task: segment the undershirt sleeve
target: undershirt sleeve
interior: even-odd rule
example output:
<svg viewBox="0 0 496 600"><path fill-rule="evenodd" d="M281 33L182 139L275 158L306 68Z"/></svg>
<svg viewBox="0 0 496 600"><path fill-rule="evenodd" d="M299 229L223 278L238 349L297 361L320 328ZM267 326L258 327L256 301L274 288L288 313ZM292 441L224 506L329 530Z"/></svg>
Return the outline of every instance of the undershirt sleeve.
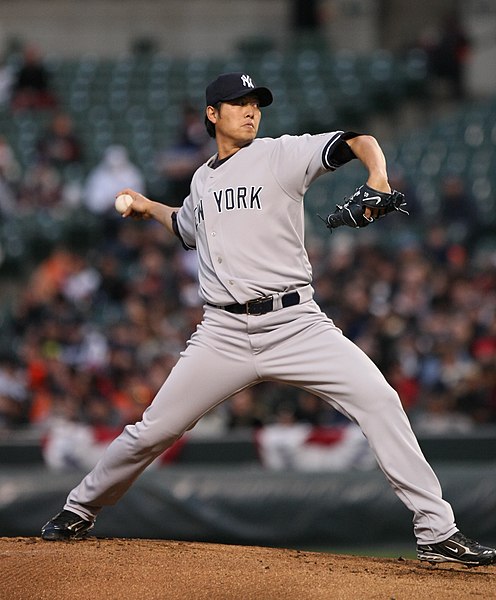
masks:
<svg viewBox="0 0 496 600"><path fill-rule="evenodd" d="M182 245L185 250L190 250L191 248L186 245L179 231L178 225L177 222L177 212L173 212L171 216L172 223L172 227L175 235L177 236L180 241Z"/></svg>
<svg viewBox="0 0 496 600"><path fill-rule="evenodd" d="M356 158L356 156L346 142L346 140L359 136L360 134L353 132L345 132L336 140L331 140L324 148L322 152L322 163L327 170L334 170Z"/></svg>

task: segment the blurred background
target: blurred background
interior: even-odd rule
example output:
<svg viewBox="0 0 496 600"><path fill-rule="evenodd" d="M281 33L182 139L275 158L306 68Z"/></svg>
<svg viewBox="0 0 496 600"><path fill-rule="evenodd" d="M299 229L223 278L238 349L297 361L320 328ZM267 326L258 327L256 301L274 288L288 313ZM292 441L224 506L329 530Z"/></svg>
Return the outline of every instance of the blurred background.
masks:
<svg viewBox="0 0 496 600"><path fill-rule="evenodd" d="M319 219L364 181L364 171L352 163L316 182L307 195L307 245L314 269L316 300L343 331L372 357L399 394L426 455L435 468L464 533L496 545L496 4L488 0L319 0L142 0L139 4L128 0L19 0L1 3L0 37L0 536L37 535L42 524L59 510L65 498L124 425L137 420L169 372L203 313L197 292L195 253L187 253L156 224L122 221L113 208L114 192L127 185L169 205L181 206L194 170L215 151L203 127L204 88L220 72L242 70L273 91L276 102L265 110L260 135L348 130L374 134L386 151L392 186L406 193L411 216L394 215L362 231L328 231ZM204 418L145 473L117 506L102 512L95 534L379 552L414 547L410 514L396 498L377 467L360 432L320 400L289 387L266 382L236 395Z"/></svg>

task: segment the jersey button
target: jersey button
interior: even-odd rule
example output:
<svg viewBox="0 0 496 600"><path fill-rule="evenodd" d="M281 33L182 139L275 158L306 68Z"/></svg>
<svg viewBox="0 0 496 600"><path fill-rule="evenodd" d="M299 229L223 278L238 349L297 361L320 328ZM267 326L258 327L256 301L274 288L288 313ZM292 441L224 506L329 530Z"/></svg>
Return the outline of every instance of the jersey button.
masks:
<svg viewBox="0 0 496 600"><path fill-rule="evenodd" d="M217 260L219 264L222 263L222 258L220 257L219 256Z"/></svg>
<svg viewBox="0 0 496 600"><path fill-rule="evenodd" d="M211 236L214 237L216 236L216 232L211 232Z"/></svg>

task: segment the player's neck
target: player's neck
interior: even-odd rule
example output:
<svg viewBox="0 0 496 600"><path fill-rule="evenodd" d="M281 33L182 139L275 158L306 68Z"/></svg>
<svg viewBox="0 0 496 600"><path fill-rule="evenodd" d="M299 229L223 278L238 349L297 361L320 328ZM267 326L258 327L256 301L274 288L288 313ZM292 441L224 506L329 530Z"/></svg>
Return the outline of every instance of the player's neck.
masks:
<svg viewBox="0 0 496 600"><path fill-rule="evenodd" d="M233 155L243 148L249 145L253 140L247 142L239 143L228 142L230 143L223 143L219 140L217 140L217 148L218 150L217 154L218 160L223 160Z"/></svg>

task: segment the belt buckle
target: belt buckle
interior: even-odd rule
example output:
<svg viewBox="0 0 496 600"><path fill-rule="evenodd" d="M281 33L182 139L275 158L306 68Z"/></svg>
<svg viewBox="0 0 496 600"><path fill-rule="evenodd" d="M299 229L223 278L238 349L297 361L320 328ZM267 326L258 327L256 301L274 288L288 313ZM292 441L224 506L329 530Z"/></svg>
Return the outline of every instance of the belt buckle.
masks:
<svg viewBox="0 0 496 600"><path fill-rule="evenodd" d="M246 314L249 315L255 315L253 316L264 314L271 311L264 311L260 310L260 305L270 300L273 302L273 297L272 295L266 296L253 300L246 302L245 307L246 305ZM257 311L257 305L259 308Z"/></svg>

